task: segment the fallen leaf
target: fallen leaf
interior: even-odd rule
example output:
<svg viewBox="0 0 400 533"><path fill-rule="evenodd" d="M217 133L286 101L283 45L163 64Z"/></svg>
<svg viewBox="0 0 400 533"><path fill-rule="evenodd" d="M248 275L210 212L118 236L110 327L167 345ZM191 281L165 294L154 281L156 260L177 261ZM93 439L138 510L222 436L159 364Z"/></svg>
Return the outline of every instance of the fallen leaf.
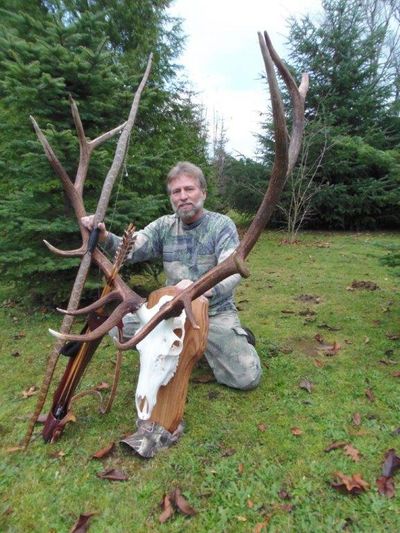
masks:
<svg viewBox="0 0 400 533"><path fill-rule="evenodd" d="M89 526L89 522L92 517L98 513L94 512L91 512L89 513L85 513L81 514L76 522L70 531L70 533L84 533L88 530Z"/></svg>
<svg viewBox="0 0 400 533"><path fill-rule="evenodd" d="M360 453L358 449L354 448L351 444L346 444L348 445L344 446L344 451L346 455L347 455L356 462L358 462L360 459Z"/></svg>
<svg viewBox="0 0 400 533"><path fill-rule="evenodd" d="M101 382L95 386L95 390L99 391L109 389L110 387L110 385L106 382Z"/></svg>
<svg viewBox="0 0 400 533"><path fill-rule="evenodd" d="M264 529L265 531L270 521L272 515L268 515L264 520L263 522L257 524L254 528L253 533L261 533Z"/></svg>
<svg viewBox="0 0 400 533"><path fill-rule="evenodd" d="M396 455L395 449L391 448L385 454L385 460L382 469L382 475L386 477L392 477L396 471L396 470L400 468L400 457Z"/></svg>
<svg viewBox="0 0 400 533"><path fill-rule="evenodd" d="M113 468L111 468L98 473L95 475L101 479L106 479L112 481L126 481L129 479L127 475L121 471Z"/></svg>
<svg viewBox="0 0 400 533"><path fill-rule="evenodd" d="M180 489L177 488L168 494L164 496L162 503L163 512L161 514L159 518L160 523L163 523L171 517L174 513L175 509L188 516L192 516L196 514L196 510L191 506L183 496Z"/></svg>
<svg viewBox="0 0 400 533"><path fill-rule="evenodd" d="M229 457L235 454L236 453L236 449L232 448L225 448L221 446L221 457Z"/></svg>
<svg viewBox="0 0 400 533"><path fill-rule="evenodd" d="M310 393L312 392L313 386L312 382L311 382L307 379L302 379L300 383L299 382L299 387L306 390Z"/></svg>
<svg viewBox="0 0 400 533"><path fill-rule="evenodd" d="M264 423L259 423L257 426L258 430L261 432L265 432L267 430L268 426Z"/></svg>
<svg viewBox="0 0 400 533"><path fill-rule="evenodd" d="M28 398L38 393L38 388L34 385L25 390L21 392L24 399Z"/></svg>
<svg viewBox="0 0 400 533"><path fill-rule="evenodd" d="M399 340L400 338L400 334L388 333L386 333L386 337L390 340Z"/></svg>
<svg viewBox="0 0 400 533"><path fill-rule="evenodd" d="M370 338L366 336L364 339L364 343L367 344L370 342Z"/></svg>
<svg viewBox="0 0 400 533"><path fill-rule="evenodd" d="M244 471L244 465L243 463L239 463L238 467L238 471L239 475L242 475Z"/></svg>
<svg viewBox="0 0 400 533"><path fill-rule="evenodd" d="M339 482L331 483L332 487L338 490L346 492L353 495L357 495L369 489L369 484L362 479L361 475L357 473L350 476L345 475L341 472L336 472L335 475L339 480Z"/></svg>
<svg viewBox="0 0 400 533"><path fill-rule="evenodd" d="M334 441L334 442L327 446L324 450L326 452L330 452L330 451L345 447L348 443L344 441Z"/></svg>
<svg viewBox="0 0 400 533"><path fill-rule="evenodd" d="M247 518L243 516L236 516L236 519L241 522L246 522L247 520Z"/></svg>
<svg viewBox="0 0 400 533"><path fill-rule="evenodd" d="M375 398L374 394L371 388L367 388L365 391L365 394L369 400L369 401L374 402Z"/></svg>
<svg viewBox="0 0 400 533"><path fill-rule="evenodd" d="M292 427L291 429L291 433L295 436L299 436L303 434L303 432L300 428L296 427Z"/></svg>
<svg viewBox="0 0 400 533"><path fill-rule="evenodd" d="M380 476L376 481L376 482L378 488L378 492L382 495L386 496L390 498L394 497L395 493L395 489L394 482L392 477Z"/></svg>
<svg viewBox="0 0 400 533"><path fill-rule="evenodd" d="M165 495L162 502L162 507L163 511L159 517L159 521L161 524L166 522L174 513L174 509L169 495Z"/></svg>
<svg viewBox="0 0 400 533"><path fill-rule="evenodd" d="M318 359L314 359L314 361L313 361L315 366L319 368L321 368L325 366L325 363L322 361Z"/></svg>
<svg viewBox="0 0 400 533"><path fill-rule="evenodd" d="M285 489L281 489L278 493L278 495L281 499L285 500L289 500L293 498L292 497Z"/></svg>
<svg viewBox="0 0 400 533"><path fill-rule="evenodd" d="M397 372L393 372L392 375L394 377L400 377L400 371L395 371Z"/></svg>
<svg viewBox="0 0 400 533"><path fill-rule="evenodd" d="M114 450L115 444L113 441L112 443L105 447L99 450L92 455L92 458L95 459L101 459L107 456Z"/></svg>
<svg viewBox="0 0 400 533"><path fill-rule="evenodd" d="M64 451L60 450L58 451L57 451L49 453L49 457L57 459L64 457L67 454Z"/></svg>
<svg viewBox="0 0 400 533"><path fill-rule="evenodd" d="M252 500L248 499L247 502L247 507L251 509L254 507L254 502Z"/></svg>
<svg viewBox="0 0 400 533"><path fill-rule="evenodd" d="M352 419L353 423L355 426L359 426L361 423L361 414L358 412L357 412L353 414Z"/></svg>
<svg viewBox="0 0 400 533"><path fill-rule="evenodd" d="M172 501L174 502L178 510L182 513L188 516L192 516L196 514L196 513L195 509L191 506L189 504L185 498L183 496L180 489L176 488L174 492L174 496Z"/></svg>

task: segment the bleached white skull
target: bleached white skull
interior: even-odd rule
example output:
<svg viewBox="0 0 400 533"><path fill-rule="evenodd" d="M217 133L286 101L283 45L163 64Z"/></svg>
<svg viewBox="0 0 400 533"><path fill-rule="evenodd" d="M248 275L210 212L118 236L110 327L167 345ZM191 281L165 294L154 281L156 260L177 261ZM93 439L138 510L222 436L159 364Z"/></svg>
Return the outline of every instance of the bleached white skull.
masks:
<svg viewBox="0 0 400 533"><path fill-rule="evenodd" d="M135 399L138 417L144 420L149 419L156 402L159 389L170 381L174 375L178 366L179 356L183 348L186 314L183 310L180 316L164 320L147 335L142 341L137 344L137 348L140 354L140 370ZM140 307L136 313L141 324L141 329L158 311L162 305L174 297L165 295L149 310L145 304Z"/></svg>

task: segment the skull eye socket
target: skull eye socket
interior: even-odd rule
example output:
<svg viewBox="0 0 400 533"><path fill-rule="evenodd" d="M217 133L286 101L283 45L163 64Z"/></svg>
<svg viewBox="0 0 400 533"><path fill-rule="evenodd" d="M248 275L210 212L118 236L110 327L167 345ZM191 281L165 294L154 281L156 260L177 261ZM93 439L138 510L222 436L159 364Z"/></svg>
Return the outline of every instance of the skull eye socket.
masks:
<svg viewBox="0 0 400 533"><path fill-rule="evenodd" d="M183 332L184 333L182 328L178 328L173 330L175 335L180 338L178 339L173 342L172 346L176 347L180 347L183 336Z"/></svg>

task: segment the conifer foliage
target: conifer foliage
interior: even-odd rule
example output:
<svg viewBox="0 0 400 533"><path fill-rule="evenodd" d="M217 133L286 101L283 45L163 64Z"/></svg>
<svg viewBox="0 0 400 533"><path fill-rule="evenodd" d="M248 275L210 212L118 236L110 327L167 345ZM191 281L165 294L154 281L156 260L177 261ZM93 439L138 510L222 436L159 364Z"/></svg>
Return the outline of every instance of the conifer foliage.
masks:
<svg viewBox="0 0 400 533"><path fill-rule="evenodd" d="M130 220L140 227L167 209L164 191L164 175L178 159L189 159L204 166L206 147L201 111L192 101L192 96L178 79L175 61L183 43L179 20L170 19L167 9L171 0L33 0L29 2L0 0L0 191L2 198L0 210L0 254L3 272L15 285L15 293L34 298L60 301L68 292L69 281L74 275L76 259L62 260L49 253L42 242L44 238L61 249L74 246L79 235L72 211L63 195L59 180L53 173L34 134L29 118L32 114L46 134L70 177L74 177L79 156L77 140L68 102L69 94L77 102L86 133L91 139L125 120L137 85L143 73L149 53L153 52L155 60L151 77L143 97L124 170L111 202L108 224L118 233ZM110 141L95 152L90 168L84 197L88 210L94 209L115 148L115 141Z"/></svg>

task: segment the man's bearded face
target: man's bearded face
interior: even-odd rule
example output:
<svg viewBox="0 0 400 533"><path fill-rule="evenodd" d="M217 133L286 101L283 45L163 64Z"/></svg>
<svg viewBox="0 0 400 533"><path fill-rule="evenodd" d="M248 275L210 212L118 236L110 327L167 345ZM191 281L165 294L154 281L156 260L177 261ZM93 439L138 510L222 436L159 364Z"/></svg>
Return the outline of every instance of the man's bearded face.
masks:
<svg viewBox="0 0 400 533"><path fill-rule="evenodd" d="M203 207L206 196L206 192L201 189L197 179L187 175L183 175L171 180L169 185L170 191L170 200L173 209L181 219L184 222L188 224L193 223L201 217L203 213Z"/></svg>

